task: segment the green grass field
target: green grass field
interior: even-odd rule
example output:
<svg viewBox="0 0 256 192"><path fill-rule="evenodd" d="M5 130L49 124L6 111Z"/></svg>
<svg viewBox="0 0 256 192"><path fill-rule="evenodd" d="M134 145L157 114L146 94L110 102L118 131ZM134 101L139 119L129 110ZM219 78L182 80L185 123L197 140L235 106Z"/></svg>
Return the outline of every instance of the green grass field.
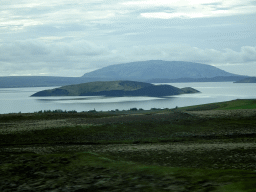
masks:
<svg viewBox="0 0 256 192"><path fill-rule="evenodd" d="M189 111L208 110L228 110L245 109L255 109L256 107L256 100L252 99L244 99L246 100L240 99L236 99L238 100L235 100L224 102L215 103L202 105L193 106L180 108L180 109Z"/></svg>

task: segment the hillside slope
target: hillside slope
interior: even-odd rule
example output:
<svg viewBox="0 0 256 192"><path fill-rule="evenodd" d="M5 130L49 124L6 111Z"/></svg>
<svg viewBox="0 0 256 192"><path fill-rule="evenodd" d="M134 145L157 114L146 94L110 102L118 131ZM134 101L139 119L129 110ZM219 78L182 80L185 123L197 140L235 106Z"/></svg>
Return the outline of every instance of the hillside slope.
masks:
<svg viewBox="0 0 256 192"><path fill-rule="evenodd" d="M112 96L154 96L154 97L161 96L175 95L189 93L194 93L199 92L192 88L188 88L180 89L176 87L168 85L154 85L149 83L145 83L132 81L110 81L106 82L93 82L74 85L65 86L58 88L48 90L44 90L36 93L31 96L99 96L97 95Z"/></svg>
<svg viewBox="0 0 256 192"><path fill-rule="evenodd" d="M82 76L85 78L93 78L97 77L114 79L119 80L144 80L164 78L170 79L187 78L210 78L220 76L239 76L235 74L229 73L225 71L209 65L189 62L177 61L170 61L154 60L149 61L145 61L120 64L108 66L85 74Z"/></svg>

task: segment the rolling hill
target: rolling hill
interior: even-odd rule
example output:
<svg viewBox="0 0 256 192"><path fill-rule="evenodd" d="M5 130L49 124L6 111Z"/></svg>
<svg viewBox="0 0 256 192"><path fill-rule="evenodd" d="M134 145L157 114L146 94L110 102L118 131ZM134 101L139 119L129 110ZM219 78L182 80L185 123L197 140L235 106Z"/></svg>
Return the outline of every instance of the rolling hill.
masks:
<svg viewBox="0 0 256 192"><path fill-rule="evenodd" d="M189 80L194 79L200 79L222 77L239 77L239 75L233 74L209 65L197 63L188 62L180 61L170 61L154 60L149 61L145 61L120 64L108 66L85 74L81 77L88 78L94 78L98 77L103 78L108 78L114 80L133 80L144 81L146 80L150 82L151 79L178 79L185 78Z"/></svg>

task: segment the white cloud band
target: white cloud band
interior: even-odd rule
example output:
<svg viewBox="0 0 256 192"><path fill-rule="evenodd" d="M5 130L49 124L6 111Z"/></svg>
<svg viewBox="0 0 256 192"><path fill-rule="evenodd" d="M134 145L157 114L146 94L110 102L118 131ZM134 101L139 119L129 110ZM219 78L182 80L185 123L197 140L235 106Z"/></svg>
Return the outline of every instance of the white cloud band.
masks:
<svg viewBox="0 0 256 192"><path fill-rule="evenodd" d="M33 41L28 40L9 44L0 43L0 67L1 75L9 75L12 73L19 74L17 73L27 74L27 70L31 71L36 75L40 73L47 73L50 75L54 75L53 68L57 70L59 74L63 74L65 76L61 71L69 71L67 76L81 76L84 72L80 69L88 70L106 66L110 64L121 63L142 60L150 60L154 59L165 60L189 61L216 65L217 64L230 64L247 63L256 61L256 47L247 46L243 46L239 52L229 49L222 50L208 49L201 49L196 47L186 46L180 46L168 44L147 46L135 46L131 48L125 48L116 50L87 41L62 42L57 43L55 42Z"/></svg>

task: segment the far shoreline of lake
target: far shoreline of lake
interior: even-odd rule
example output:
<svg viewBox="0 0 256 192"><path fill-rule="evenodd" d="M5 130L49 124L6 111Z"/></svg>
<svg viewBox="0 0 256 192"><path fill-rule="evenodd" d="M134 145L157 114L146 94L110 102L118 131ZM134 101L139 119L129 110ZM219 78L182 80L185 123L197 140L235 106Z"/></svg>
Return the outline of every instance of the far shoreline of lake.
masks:
<svg viewBox="0 0 256 192"><path fill-rule="evenodd" d="M165 83L180 88L191 87L200 91L202 93L198 93L163 97L109 97L109 98L100 96L98 97L89 97L83 96L71 97L67 96L61 97L46 97L32 98L29 96L38 91L48 89L55 88L57 87L39 87L17 88L0 88L0 114L11 113L31 113L42 110L54 110L58 109L63 110L70 111L74 110L78 112L93 110L99 111L124 110L129 110L130 108L134 108L148 110L152 108L175 108L176 106L180 107L219 102L240 99L256 99L256 84L251 83L241 84L236 84L232 82L206 82L202 83Z"/></svg>

